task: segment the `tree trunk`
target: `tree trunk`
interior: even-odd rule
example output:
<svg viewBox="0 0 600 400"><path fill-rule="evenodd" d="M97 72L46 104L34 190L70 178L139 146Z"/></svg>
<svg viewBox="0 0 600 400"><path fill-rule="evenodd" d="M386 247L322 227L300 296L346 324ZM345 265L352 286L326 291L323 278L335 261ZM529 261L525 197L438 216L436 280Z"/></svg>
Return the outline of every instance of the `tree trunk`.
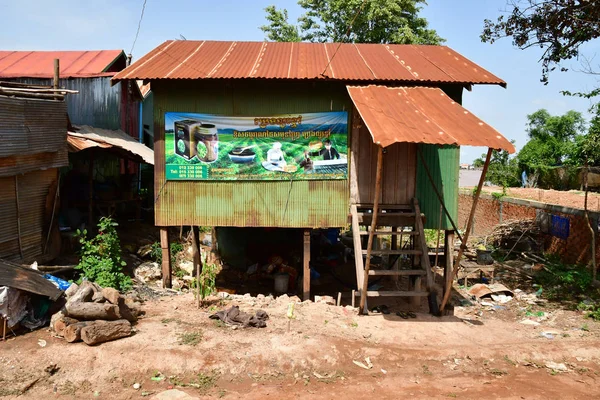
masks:
<svg viewBox="0 0 600 400"><path fill-rule="evenodd" d="M119 291L113 288L108 287L103 289L102 290L102 294L110 303L114 305L118 305L121 298Z"/></svg>
<svg viewBox="0 0 600 400"><path fill-rule="evenodd" d="M65 305L66 314L67 316L75 319L88 321L93 320L115 320L119 319L119 310L117 306L106 303L73 303Z"/></svg>
<svg viewBox="0 0 600 400"><path fill-rule="evenodd" d="M94 345L113 340L129 336L131 335L131 324L126 320L111 321L113 322L103 321L97 321L81 329L81 338L87 345Z"/></svg>
<svg viewBox="0 0 600 400"><path fill-rule="evenodd" d="M62 317L55 321L54 328L55 333L59 336L64 336L66 328L71 325L79 322L78 320L73 318L67 317Z"/></svg>
<svg viewBox="0 0 600 400"><path fill-rule="evenodd" d="M64 338L67 342L72 343L81 341L81 331L84 327L89 326L95 323L94 321L85 321L83 322L78 322L67 326L64 332Z"/></svg>
<svg viewBox="0 0 600 400"><path fill-rule="evenodd" d="M91 301L94 295L94 291L92 287L88 286L83 286L83 284L82 284L74 295L71 296L68 300L68 304L71 304L87 302Z"/></svg>

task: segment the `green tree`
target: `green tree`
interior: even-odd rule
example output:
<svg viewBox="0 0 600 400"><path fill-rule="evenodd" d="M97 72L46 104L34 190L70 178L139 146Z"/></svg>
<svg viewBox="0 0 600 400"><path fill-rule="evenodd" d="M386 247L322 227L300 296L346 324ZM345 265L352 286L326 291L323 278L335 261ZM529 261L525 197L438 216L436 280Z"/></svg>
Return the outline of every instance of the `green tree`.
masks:
<svg viewBox="0 0 600 400"><path fill-rule="evenodd" d="M428 28L427 20L419 15L425 0L299 0L298 4L307 11L298 20L298 25L294 25L288 22L288 14L286 9L279 10L274 6L270 6L265 9L269 24L261 27L266 34L268 40L279 41L341 42L374 43L419 44L440 44L446 41L439 36L435 30ZM350 30L349 38L345 37Z"/></svg>
<svg viewBox="0 0 600 400"><path fill-rule="evenodd" d="M266 18L269 24L261 27L261 28L267 35L267 39L271 41L282 42L298 42L302 39L299 34L298 27L288 22L288 14L287 9L279 10L273 5L264 8L267 14Z"/></svg>
<svg viewBox="0 0 600 400"><path fill-rule="evenodd" d="M486 180L495 185L506 187L512 187L520 185L519 169L518 168L515 157L511 157L507 151L503 150L502 151L494 150L490 159L490 162L486 176ZM472 165L479 165L483 166L487 154L483 154L482 157L474 160ZM510 142L514 144L514 140Z"/></svg>
<svg viewBox="0 0 600 400"><path fill-rule="evenodd" d="M586 127L584 119L580 112L570 111L561 116L552 116L546 109L541 109L527 116L528 122L527 132L530 140L519 152L517 157L520 167L530 172L537 171L546 167L565 165L581 165L580 150Z"/></svg>
<svg viewBox="0 0 600 400"><path fill-rule="evenodd" d="M484 20L484 29L481 36L482 41L492 43L501 38L512 37L514 45L522 50L532 47L542 48L544 52L540 60L542 64L542 82L548 83L548 74L560 65L562 70L567 70L561 64L565 61L581 57L581 46L600 37L600 0L511 0L506 2L511 10L507 15L501 15L496 21Z"/></svg>

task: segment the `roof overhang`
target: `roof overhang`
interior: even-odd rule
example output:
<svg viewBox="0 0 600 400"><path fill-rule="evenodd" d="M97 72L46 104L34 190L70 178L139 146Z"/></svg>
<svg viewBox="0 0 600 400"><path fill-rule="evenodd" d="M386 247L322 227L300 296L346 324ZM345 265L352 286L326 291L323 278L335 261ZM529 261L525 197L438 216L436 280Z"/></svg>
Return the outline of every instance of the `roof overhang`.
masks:
<svg viewBox="0 0 600 400"><path fill-rule="evenodd" d="M516 152L513 144L492 127L481 120L449 97L440 88L422 87L392 87L371 85L369 86L346 86L352 100L376 144L386 147L394 143L402 142L447 145L456 145L483 146L499 150L506 150L510 153Z"/></svg>
<svg viewBox="0 0 600 400"><path fill-rule="evenodd" d="M133 138L120 130L107 130L84 125L77 128L77 132L68 132L67 139L70 152L77 152L94 148L112 151L124 158L130 159L136 162L141 162L154 165L154 151L143 144L138 142Z"/></svg>

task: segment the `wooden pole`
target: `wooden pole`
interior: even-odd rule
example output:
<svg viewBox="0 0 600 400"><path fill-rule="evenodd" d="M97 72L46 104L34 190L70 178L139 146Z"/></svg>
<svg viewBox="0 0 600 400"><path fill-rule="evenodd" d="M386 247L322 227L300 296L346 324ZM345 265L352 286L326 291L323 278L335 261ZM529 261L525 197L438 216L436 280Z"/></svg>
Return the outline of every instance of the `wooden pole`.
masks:
<svg viewBox="0 0 600 400"><path fill-rule="evenodd" d="M18 177L16 174L14 178L15 190L16 209L17 223L18 243L20 252L21 259L24 260L24 255L22 243L21 230L20 206L18 186Z"/></svg>
<svg viewBox="0 0 600 400"><path fill-rule="evenodd" d="M483 169L474 198L470 214L468 220L465 233L461 241L461 245L456 260L455 259L453 270L451 276L446 285L446 289L444 295L440 308L440 313L442 313L450 296L452 283L454 278L457 274L462 256L467 244L473 221L478 201L487 172L493 151L493 149L489 147L486 157L485 163Z"/></svg>
<svg viewBox="0 0 600 400"><path fill-rule="evenodd" d="M310 300L310 229L305 229L303 239L303 301Z"/></svg>
<svg viewBox="0 0 600 400"><path fill-rule="evenodd" d="M379 197L381 189L382 172L383 160L382 162L383 154L383 149L379 144L378 149L377 164L375 188L375 193L373 211L371 225L368 237L366 261L362 288L359 307L359 315L365 313L365 306L368 287L368 276L370 267L373 239L377 224L377 218L379 206ZM363 255L357 254L356 257L360 257Z"/></svg>
<svg viewBox="0 0 600 400"><path fill-rule="evenodd" d="M439 209L440 214L438 228L437 240L436 245L436 253L434 266L436 267L438 266L439 250L441 231L442 219L443 213L442 215L443 209L440 203L440 211ZM434 281L435 279L435 274L434 276Z"/></svg>
<svg viewBox="0 0 600 400"><path fill-rule="evenodd" d="M59 85L60 67L60 63L59 59L54 59L54 70L53 89L58 91ZM56 100L60 100L60 97L55 97Z"/></svg>
<svg viewBox="0 0 600 400"><path fill-rule="evenodd" d="M453 269L454 251L454 231L450 230L445 230L445 242L444 246L445 262L443 288L444 289L443 294L445 294L447 287L451 287L451 283L453 279L451 274Z"/></svg>
<svg viewBox="0 0 600 400"><path fill-rule="evenodd" d="M172 288L172 270L170 256L170 246L168 234L168 229L165 227L160 227L160 236L162 256L162 280L164 288Z"/></svg>
<svg viewBox="0 0 600 400"><path fill-rule="evenodd" d="M93 151L90 155L88 173L88 187L89 193L88 216L88 229L91 233L93 226L93 182L94 160L94 155Z"/></svg>
<svg viewBox="0 0 600 400"><path fill-rule="evenodd" d="M57 170L57 185L54 198L50 223L48 230L46 241L43 248L42 254L46 254L46 249L48 245L50 238L50 236L52 231L52 227L54 220L57 199L59 194L60 184L60 171Z"/></svg>
<svg viewBox="0 0 600 400"><path fill-rule="evenodd" d="M197 226L191 226L191 233L193 258L193 262L194 270L196 274L196 288L197 308L200 308L201 304L200 287L200 278L201 258L199 246L199 230Z"/></svg>

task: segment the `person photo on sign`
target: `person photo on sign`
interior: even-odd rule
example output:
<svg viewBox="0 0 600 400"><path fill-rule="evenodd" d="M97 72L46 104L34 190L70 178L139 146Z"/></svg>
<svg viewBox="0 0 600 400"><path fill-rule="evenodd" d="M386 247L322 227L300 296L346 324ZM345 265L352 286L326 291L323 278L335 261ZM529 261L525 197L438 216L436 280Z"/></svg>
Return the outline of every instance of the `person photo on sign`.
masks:
<svg viewBox="0 0 600 400"><path fill-rule="evenodd" d="M264 168L270 171L284 171L284 167L286 167L287 163L284 157L284 154L282 150L282 144L279 142L274 142L271 148L267 152L266 161L262 163Z"/></svg>
<svg viewBox="0 0 600 400"><path fill-rule="evenodd" d="M340 155L336 149L332 146L331 141L330 139L326 139L323 141L324 147L317 151L309 152L308 154L312 156L322 156L323 160L327 160L340 159Z"/></svg>

